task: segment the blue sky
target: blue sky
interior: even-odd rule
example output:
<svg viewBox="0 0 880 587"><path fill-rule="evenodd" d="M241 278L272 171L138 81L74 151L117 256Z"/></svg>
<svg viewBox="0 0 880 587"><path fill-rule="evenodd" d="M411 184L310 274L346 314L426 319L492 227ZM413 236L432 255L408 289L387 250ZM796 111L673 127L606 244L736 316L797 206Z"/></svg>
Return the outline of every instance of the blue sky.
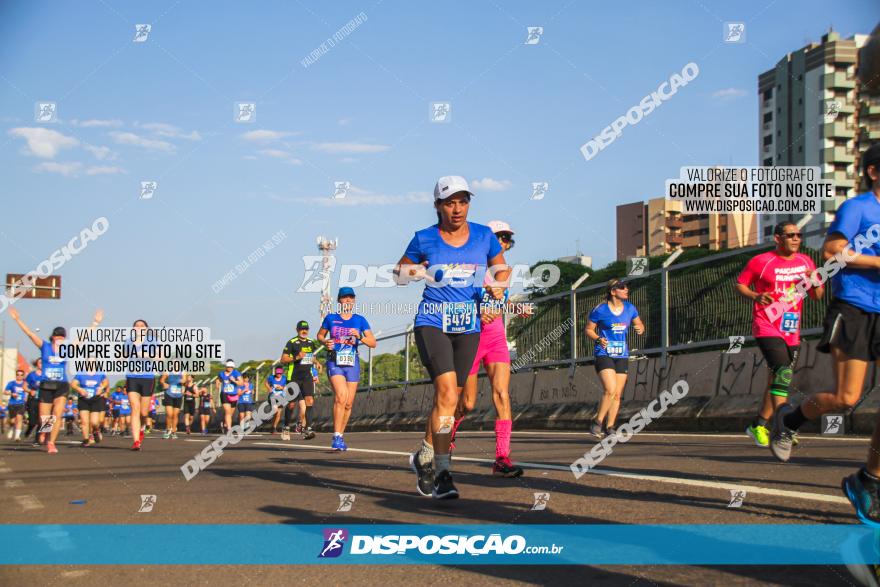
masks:
<svg viewBox="0 0 880 587"><path fill-rule="evenodd" d="M276 356L299 318L318 323L318 294L296 292L304 276L302 255L314 255L316 235L339 237L338 263L384 264L396 261L414 231L433 222L430 194L438 176L456 173L476 182L471 220L505 219L517 233L517 244L508 261L527 263L574 253L576 244L601 267L615 257L615 205L662 195L664 179L676 176L681 165L757 164L757 76L789 52L822 35L832 23L842 36L870 32L876 22L876 4L870 0L834 3L813 1L588 3L584 2L446 2L432 5L398 2L213 2L98 2L4 2L0 10L0 159L3 169L0 273L26 273L96 218L108 217L110 230L63 267L64 297L59 301L20 301L17 306L28 323L41 328L85 325L96 307L105 308L105 325L126 326L140 316L154 325L209 326L236 359ZM588 163L578 148L689 62L698 63L700 75ZM211 286L280 229L288 237L217 294ZM307 68L301 61L360 12L367 19ZM362 289L359 302L415 301L418 289ZM57 102L59 123L37 124L32 113L37 101ZM746 21L746 43L722 43L723 21ZM429 121L429 103L450 101L453 121L440 125ZM244 125L233 120L234 102L255 102L257 122ZM368 316L375 330L391 331L408 323L404 316ZM10 345L35 354L5 315ZM332 200L333 181L350 181L353 187L345 200ZM551 189L543 200L531 200L531 182L548 180ZM138 200L140 181L158 180L155 198ZM146 43L132 43L136 23L153 25ZM545 27L538 45L525 45L527 25Z"/></svg>

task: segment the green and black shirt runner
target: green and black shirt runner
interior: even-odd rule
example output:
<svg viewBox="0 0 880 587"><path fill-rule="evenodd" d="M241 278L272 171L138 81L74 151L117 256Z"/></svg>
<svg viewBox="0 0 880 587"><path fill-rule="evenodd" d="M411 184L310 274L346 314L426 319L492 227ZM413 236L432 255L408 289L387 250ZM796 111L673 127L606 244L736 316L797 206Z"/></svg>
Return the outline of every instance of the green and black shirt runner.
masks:
<svg viewBox="0 0 880 587"><path fill-rule="evenodd" d="M309 324L305 321L298 321L297 326L297 335L289 340L283 349L281 362L286 365L286 376L288 381L294 382L299 386L300 394L297 403L300 409L300 419L296 431L310 438L314 437L308 417L309 408L313 405L315 392L315 383L313 375L313 368L316 364L316 353L323 347L309 337ZM294 405L290 404L284 412L284 425L285 429L289 428L290 420Z"/></svg>

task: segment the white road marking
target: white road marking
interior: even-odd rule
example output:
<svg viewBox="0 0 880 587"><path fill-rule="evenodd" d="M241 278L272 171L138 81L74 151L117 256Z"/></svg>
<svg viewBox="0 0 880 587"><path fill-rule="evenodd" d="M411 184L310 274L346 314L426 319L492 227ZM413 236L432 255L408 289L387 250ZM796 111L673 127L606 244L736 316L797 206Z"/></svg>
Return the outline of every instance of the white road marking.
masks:
<svg viewBox="0 0 880 587"><path fill-rule="evenodd" d="M0 474L7 474L12 472L12 469L7 467L0 467Z"/></svg>
<svg viewBox="0 0 880 587"><path fill-rule="evenodd" d="M849 504L848 500L841 496L766 488L748 485L736 485L711 481L634 473L612 471L601 469L592 469L589 474L592 474L646 481L675 484L714 489L721 489L726 492L732 489L744 490L750 493L839 504ZM517 461L516 464L528 468L561 471L571 473L570 467L561 465ZM255 445L287 447L327 451L329 447L323 446L294 444L287 444L279 442L256 442ZM394 451L371 449L349 448L348 451L357 452L398 456L409 456L409 452ZM495 462L491 459L460 457L456 456L454 460L490 464Z"/></svg>
<svg viewBox="0 0 880 587"><path fill-rule="evenodd" d="M37 509L41 509L44 507L40 501L36 497L32 495L19 495L14 498L19 505L21 509L25 510L25 511Z"/></svg>
<svg viewBox="0 0 880 587"><path fill-rule="evenodd" d="M25 483L21 480L13 479L15 480L6 480L4 483L4 487L7 488L11 488L22 487Z"/></svg>

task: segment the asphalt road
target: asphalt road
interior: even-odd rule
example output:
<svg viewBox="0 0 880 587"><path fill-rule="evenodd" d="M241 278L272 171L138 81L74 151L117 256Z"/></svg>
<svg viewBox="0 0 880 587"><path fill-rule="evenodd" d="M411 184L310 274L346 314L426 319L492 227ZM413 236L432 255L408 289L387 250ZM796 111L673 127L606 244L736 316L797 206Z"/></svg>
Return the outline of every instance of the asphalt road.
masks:
<svg viewBox="0 0 880 587"><path fill-rule="evenodd" d="M462 499L442 503L416 495L406 456L417 443L418 433L404 432L347 434L350 450L342 455L329 450L330 435L320 433L315 440L282 442L278 436L254 435L226 451L218 460L187 483L179 468L215 437L183 436L174 441L148 436L142 453L129 452L130 439L107 438L103 444L85 450L62 435L58 455L48 455L36 448L0 440L0 517L4 523L31 524L394 524L478 523L489 524L673 524L856 523L850 508L839 491L840 479L862 463L868 446L866 438L805 436L791 464L778 464L766 449L755 447L745 436L643 433L617 448L598 470L576 481L567 466L594 443L582 434L542 431L513 433L513 460L526 464L526 475L514 480L489 476L495 446L492 433L459 432L453 470ZM454 580L472 585L589 583L601 585L855 585L843 566L692 567L668 566L333 566L175 566L48 566L0 566L0 585L55 581L71 585L161 582L191 585L251 585L271 581L319 584L397 584ZM150 513L138 513L142 494L157 495L156 505ZM342 492L356 495L350 512L337 512ZM534 493L550 493L545 510L533 511ZM733 488L746 491L741 507L729 507Z"/></svg>

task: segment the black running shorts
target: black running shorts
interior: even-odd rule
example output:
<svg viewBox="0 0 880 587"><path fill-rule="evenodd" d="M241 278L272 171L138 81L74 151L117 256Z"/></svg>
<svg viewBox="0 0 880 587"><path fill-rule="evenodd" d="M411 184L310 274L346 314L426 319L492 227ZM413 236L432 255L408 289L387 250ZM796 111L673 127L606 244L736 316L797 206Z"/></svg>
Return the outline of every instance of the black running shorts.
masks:
<svg viewBox="0 0 880 587"><path fill-rule="evenodd" d="M51 381L45 380L40 383L39 399L40 403L46 403L50 404L54 403L55 399L61 397L66 397L70 390L69 383L62 381Z"/></svg>
<svg viewBox="0 0 880 587"><path fill-rule="evenodd" d="M314 380L310 372L301 376L298 376L294 373L293 381L300 387L300 394L296 401L303 399L307 396L311 396L314 397L315 393L315 389Z"/></svg>
<svg viewBox="0 0 880 587"><path fill-rule="evenodd" d="M800 349L800 345L788 345L784 339L780 337L756 337L756 342L771 372L773 372L782 367L788 367L793 370L797 362Z"/></svg>
<svg viewBox="0 0 880 587"><path fill-rule="evenodd" d="M614 358L607 356L596 356L595 367L597 373L598 373L606 369L614 369L617 374L626 374L628 371L628 365L629 361L628 358Z"/></svg>
<svg viewBox="0 0 880 587"><path fill-rule="evenodd" d="M846 354L849 358L867 361L874 361L880 358L880 324L878 324L880 314L868 312L839 299L835 299L829 304L823 324L824 331L817 347L819 351L829 353L832 346Z"/></svg>
<svg viewBox="0 0 880 587"><path fill-rule="evenodd" d="M184 414L194 415L196 411L196 403L195 399L189 400L184 398L183 410Z"/></svg>
<svg viewBox="0 0 880 587"><path fill-rule="evenodd" d="M181 409L183 405L183 396L175 398L164 395L163 400L163 406L170 407L178 409Z"/></svg>
<svg viewBox="0 0 880 587"><path fill-rule="evenodd" d="M80 412L84 411L95 412L99 411L99 397L86 398L82 396L79 396L77 405Z"/></svg>
<svg viewBox="0 0 880 587"><path fill-rule="evenodd" d="M26 410L25 409L25 404L9 404L8 409L9 417L13 418L18 415L24 415Z"/></svg>
<svg viewBox="0 0 880 587"><path fill-rule="evenodd" d="M463 387L466 381L476 356L480 339L480 333L468 333L456 334L444 333L440 328L429 326L419 326L414 329L415 340L422 363L427 370L432 381L445 372L455 372L458 387Z"/></svg>
<svg viewBox="0 0 880 587"><path fill-rule="evenodd" d="M139 378L126 377L126 388L128 393L138 393L143 397L150 397L153 395L154 391L155 378Z"/></svg>

